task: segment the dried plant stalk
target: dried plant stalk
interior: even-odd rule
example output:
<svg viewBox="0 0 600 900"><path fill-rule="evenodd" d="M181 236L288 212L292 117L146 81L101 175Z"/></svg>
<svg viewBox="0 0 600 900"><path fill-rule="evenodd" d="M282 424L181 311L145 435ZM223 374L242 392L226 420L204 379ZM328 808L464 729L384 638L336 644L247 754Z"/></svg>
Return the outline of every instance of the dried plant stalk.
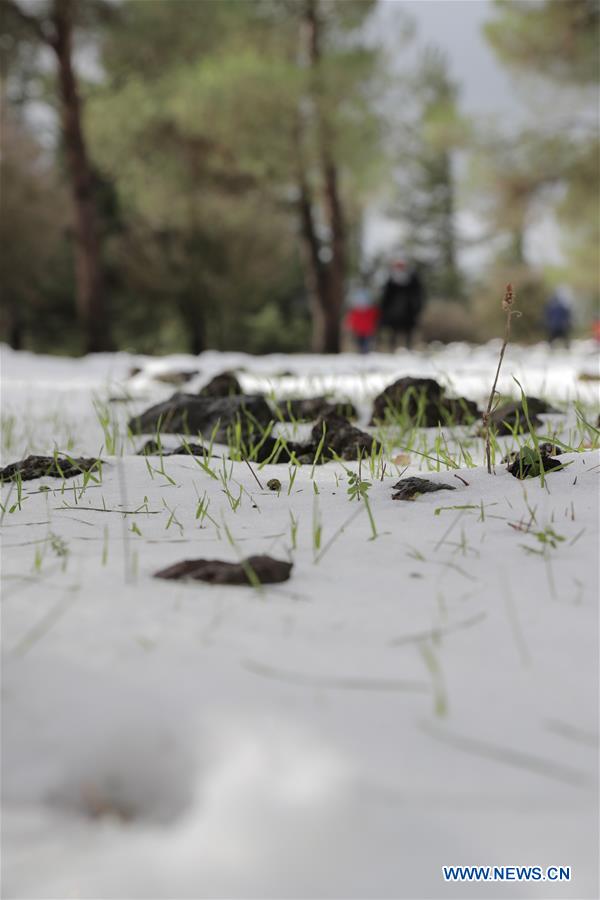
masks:
<svg viewBox="0 0 600 900"><path fill-rule="evenodd" d="M506 284L505 294L502 303L502 308L506 314L506 319L504 339L501 349L497 368L486 411L482 415L486 460L488 473L492 475L490 431L489 425L499 376L505 352L510 339L512 316L521 314L514 307L514 295L512 283Z"/></svg>

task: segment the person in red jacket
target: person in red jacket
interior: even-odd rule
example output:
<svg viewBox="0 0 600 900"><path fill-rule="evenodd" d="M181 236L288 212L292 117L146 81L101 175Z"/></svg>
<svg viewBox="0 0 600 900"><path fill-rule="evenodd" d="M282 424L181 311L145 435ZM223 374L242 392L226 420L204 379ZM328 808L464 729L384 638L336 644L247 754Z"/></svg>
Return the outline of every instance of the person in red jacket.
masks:
<svg viewBox="0 0 600 900"><path fill-rule="evenodd" d="M349 292L350 308L346 316L345 325L355 339L359 353L368 353L371 348L372 341L377 331L379 319L379 308L373 301L367 288L363 285L357 285Z"/></svg>

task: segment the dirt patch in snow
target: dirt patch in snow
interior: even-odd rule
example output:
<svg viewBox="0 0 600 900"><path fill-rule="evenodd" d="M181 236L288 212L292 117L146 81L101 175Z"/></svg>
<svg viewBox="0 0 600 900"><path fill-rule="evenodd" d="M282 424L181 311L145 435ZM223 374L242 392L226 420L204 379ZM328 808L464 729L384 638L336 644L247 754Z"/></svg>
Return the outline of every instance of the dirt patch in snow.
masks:
<svg viewBox="0 0 600 900"><path fill-rule="evenodd" d="M455 398L446 398L444 389L436 380L429 378L416 378L408 376L400 379L387 387L375 398L372 413L371 424L382 423L395 416L406 415L423 427L432 427L449 422L456 424L471 424L479 415L477 404L463 397Z"/></svg>
<svg viewBox="0 0 600 900"><path fill-rule="evenodd" d="M410 477L399 481L392 487L397 492L392 495L392 499L397 500L413 500L420 494L445 490L455 490L457 487L441 482L435 482L431 480L417 477Z"/></svg>
<svg viewBox="0 0 600 900"><path fill-rule="evenodd" d="M102 461L97 458L69 458L62 456L41 456L31 455L24 459L11 464L0 470L0 482L15 481L20 477L23 481L46 477L70 478L92 470L100 465Z"/></svg>
<svg viewBox="0 0 600 900"><path fill-rule="evenodd" d="M358 416L356 408L350 401L338 400L333 400L324 396L316 396L305 398L296 398L276 401L276 411L282 421L291 421L306 422L313 421L321 417L333 415L341 416L349 420L355 420Z"/></svg>
<svg viewBox="0 0 600 900"><path fill-rule="evenodd" d="M227 397L235 395L237 396L245 394L237 378L233 372L225 371L214 377L205 385L199 390L199 396L218 398Z"/></svg>
<svg viewBox="0 0 600 900"><path fill-rule="evenodd" d="M167 400L152 406L141 414L132 418L128 424L133 433L151 433L159 430L165 433L198 433L212 437L218 442L228 443L228 429L239 423L243 436L258 432L259 426L266 427L272 419L272 412L262 395L236 395L212 398L182 393L177 393Z"/></svg>
<svg viewBox="0 0 600 900"><path fill-rule="evenodd" d="M172 580L187 579L199 580L214 584L249 585L279 583L289 579L293 564L285 561L278 560L266 555L254 555L238 563L207 559L185 560L156 572L154 577Z"/></svg>
<svg viewBox="0 0 600 900"><path fill-rule="evenodd" d="M563 464L559 459L553 458L550 454L554 448L549 444L541 444L538 449L527 447L521 448L519 452L512 455L512 460L507 467L510 474L517 478L522 479L538 477L542 471L547 472L557 469L563 469Z"/></svg>

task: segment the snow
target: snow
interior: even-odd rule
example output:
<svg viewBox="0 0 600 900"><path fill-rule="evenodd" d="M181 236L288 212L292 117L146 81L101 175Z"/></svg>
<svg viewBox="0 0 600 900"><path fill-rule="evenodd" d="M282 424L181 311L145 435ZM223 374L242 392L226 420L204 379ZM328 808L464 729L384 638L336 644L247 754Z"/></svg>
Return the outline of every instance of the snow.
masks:
<svg viewBox="0 0 600 900"><path fill-rule="evenodd" d="M372 394L401 375L432 375L482 403L494 377L498 346L445 348L363 357L268 356L210 353L153 360L121 353L73 360L2 351L3 465L29 452L96 454L106 439L92 404L118 392L134 398L131 404L112 404L119 456L108 455L100 484L48 479L24 483L21 508L3 516L3 897L12 898L438 897L589 898L598 897L598 450L565 453L563 470L521 483L498 464L492 477L482 467L454 469L411 455L407 472L454 484L456 491L421 495L413 503L390 500L398 472L393 466L368 491L378 535L373 541L366 511L346 496L346 474L339 464L301 468L288 495L288 466L254 467L262 484L277 476L284 485L280 494L260 489L246 465L227 463L232 493L243 497L235 513L218 482L187 457L165 457L163 476L133 454L123 427L127 415L174 392L153 377L160 372L196 368L200 373L182 389L192 391L222 369L242 367L242 386L287 395L333 389L358 401L365 423ZM598 382L578 380L598 364L589 341L568 350L510 347L499 388L516 393L513 374L526 389L568 409L563 434L575 433L574 401L597 417ZM257 552L295 561L290 581L260 590L154 580L151 573L180 559L204 556L234 560ZM441 865L571 865L571 882L444 883ZM196 519L198 499L204 497L213 521ZM320 551L314 548L314 518L324 529ZM543 543L535 534L555 535L554 546ZM291 514L298 523L294 549Z"/></svg>

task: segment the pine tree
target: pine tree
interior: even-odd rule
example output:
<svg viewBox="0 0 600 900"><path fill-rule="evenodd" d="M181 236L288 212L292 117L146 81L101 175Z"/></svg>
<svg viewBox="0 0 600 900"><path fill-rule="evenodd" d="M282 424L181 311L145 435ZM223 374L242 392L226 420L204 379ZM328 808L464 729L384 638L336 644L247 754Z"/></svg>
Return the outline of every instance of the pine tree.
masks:
<svg viewBox="0 0 600 900"><path fill-rule="evenodd" d="M447 59L438 49L430 48L424 52L419 66L408 87L414 110L411 121L404 124L399 135L400 150L396 170L397 201L391 212L401 220L405 230L403 244L407 253L425 264L429 289L443 299L458 299L462 292L462 279L457 260L456 189L456 154L465 141L466 126L458 111L458 88L449 75Z"/></svg>
<svg viewBox="0 0 600 900"><path fill-rule="evenodd" d="M172 19L172 4L158 1L151 4L127 3L122 11L125 25L107 41L104 63L113 83L95 104L93 118L98 147L110 169L117 163L109 148L145 145L145 155L159 158L164 184L192 184L176 201L189 227L197 231L209 199L234 194L241 205L252 193L261 195L265 218L286 216L302 251L313 329L313 348L336 353L340 346L340 325L349 263L349 245L366 183L378 163L380 140L379 123L372 104L377 65L376 53L361 44L359 29L374 3L339 0L303 0L291 3L262 0L249 4L190 4L179 35ZM125 190L133 192L137 178L145 182L144 167L138 160L131 168ZM181 171L172 171L173 162L165 158L164 147L169 138ZM172 40L170 46L159 35L161 21ZM191 32L198 36L194 47L188 39ZM138 44L128 52L132 34ZM193 189L201 180L203 192Z"/></svg>

